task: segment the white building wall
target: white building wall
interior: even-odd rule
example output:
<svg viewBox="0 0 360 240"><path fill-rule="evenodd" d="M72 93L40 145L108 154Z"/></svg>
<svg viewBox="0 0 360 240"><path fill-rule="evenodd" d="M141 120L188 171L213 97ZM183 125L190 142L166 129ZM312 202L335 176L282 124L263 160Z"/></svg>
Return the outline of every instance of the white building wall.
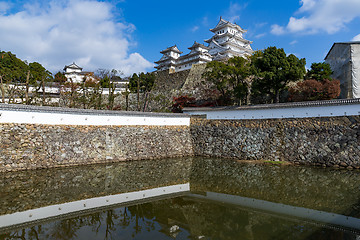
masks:
<svg viewBox="0 0 360 240"><path fill-rule="evenodd" d="M352 79L352 97L355 98L360 98L360 44L352 44L351 47L351 55L352 71L351 75Z"/></svg>
<svg viewBox="0 0 360 240"><path fill-rule="evenodd" d="M99 126L111 126L109 125L118 126L120 125L125 126L190 126L190 116L180 115L176 116L172 114L168 114L168 116L161 114L158 115L145 113L141 114L137 113L132 115L127 112L123 115L120 111L117 115L113 113L108 115L103 113L104 112L98 114L98 111L91 111L94 113L86 113L82 114L81 112L66 113L59 111L48 111L44 110L34 111L26 111L28 110L2 108L0 104L0 123L34 124L59 125L71 125L92 126L90 125Z"/></svg>

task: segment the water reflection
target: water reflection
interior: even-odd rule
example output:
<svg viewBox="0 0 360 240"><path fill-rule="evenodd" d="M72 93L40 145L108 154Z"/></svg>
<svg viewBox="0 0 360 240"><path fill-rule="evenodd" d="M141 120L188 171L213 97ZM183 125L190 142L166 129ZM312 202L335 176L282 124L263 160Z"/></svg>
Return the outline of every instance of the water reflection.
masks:
<svg viewBox="0 0 360 240"><path fill-rule="evenodd" d="M2 174L0 196L3 203L0 209L2 215L9 214L36 208L43 208L50 205L62 204L107 196L115 196L131 192L155 189L190 183L191 194L185 191L174 196L164 195L156 200L144 197L141 202L129 202L125 205L105 205L99 209L91 209L71 215L60 215L54 219L46 219L41 222L32 222L27 225L0 229L0 239L156 239L330 239L359 239L358 233L360 228L345 227L340 224L330 224L307 217L295 217L276 211L276 207L265 208L260 204L265 201L276 206L285 206L308 209L311 213L319 211L333 214L337 217L354 217L357 221L360 214L359 207L360 183L359 172L311 168L305 167L246 164L231 160L224 160L200 158L196 159L171 159L124 163L74 168L12 173ZM239 204L231 199L253 199L259 206ZM211 198L211 194L225 197L222 199Z"/></svg>
<svg viewBox="0 0 360 240"><path fill-rule="evenodd" d="M127 239L251 239L357 239L357 234L350 231L343 230L283 217L253 210L240 208L229 205L202 201L187 197L178 197L170 199L101 211L86 215L41 224L5 233L0 235L0 239ZM170 230L175 226L179 227L174 231Z"/></svg>
<svg viewBox="0 0 360 240"><path fill-rule="evenodd" d="M191 188L192 191L223 193L264 200L272 202L336 213L356 217L360 217L359 213L360 187L360 171L342 171L334 169L328 169L297 166L284 166L252 164L246 164L236 161L228 160L220 161L217 159L198 159L197 161L193 161L192 172L190 176Z"/></svg>
<svg viewBox="0 0 360 240"><path fill-rule="evenodd" d="M0 190L0 197L1 201L0 214L1 215L57 204L92 198L142 190L185 183L189 182L190 169L192 163L191 159L166 159L164 160L140 161L125 162L114 164L85 166L68 168L50 169L27 171L5 173L1 173Z"/></svg>

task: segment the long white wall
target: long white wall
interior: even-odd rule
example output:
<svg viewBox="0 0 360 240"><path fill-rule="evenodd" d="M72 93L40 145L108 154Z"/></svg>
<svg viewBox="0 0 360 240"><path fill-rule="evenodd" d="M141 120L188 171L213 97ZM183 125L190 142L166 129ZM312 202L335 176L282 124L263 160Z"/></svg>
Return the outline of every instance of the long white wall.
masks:
<svg viewBox="0 0 360 240"><path fill-rule="evenodd" d="M139 126L190 126L190 116L179 114L164 114L132 112L122 112L108 111L108 115L105 111L95 111L84 110L84 113L80 110L63 112L68 109L44 108L39 107L26 109L27 108L22 108L16 109L16 106L22 106L20 105L14 105L14 108L5 108L2 103L0 106L0 123L36 124L59 125L85 125L108 126L112 125Z"/></svg>
<svg viewBox="0 0 360 240"><path fill-rule="evenodd" d="M185 108L183 112L192 115L206 115L206 119L271 119L294 118L324 117L341 116L360 115L360 102L358 98L350 103L344 100L340 100L317 102L312 103L310 102L299 105L299 103L281 104L277 104L264 106L236 107L203 108Z"/></svg>

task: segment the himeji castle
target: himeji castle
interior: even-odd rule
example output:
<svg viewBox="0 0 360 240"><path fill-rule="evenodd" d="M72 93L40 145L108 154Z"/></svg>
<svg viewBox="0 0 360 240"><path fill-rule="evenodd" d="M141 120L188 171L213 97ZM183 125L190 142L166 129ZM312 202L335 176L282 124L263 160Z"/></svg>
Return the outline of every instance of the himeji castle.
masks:
<svg viewBox="0 0 360 240"><path fill-rule="evenodd" d="M244 57L252 54L253 51L250 45L253 42L243 38L243 34L247 32L238 25L225 20L221 16L219 21L215 28L209 30L215 34L210 39L206 40L207 46L206 46L195 41L193 45L189 47L190 53L183 55L176 45L170 47L160 52L164 55L159 61L155 62L157 71L169 70L170 73L186 70L191 68L193 64L197 64L206 63L215 60L221 60L228 59L235 56L239 56Z"/></svg>

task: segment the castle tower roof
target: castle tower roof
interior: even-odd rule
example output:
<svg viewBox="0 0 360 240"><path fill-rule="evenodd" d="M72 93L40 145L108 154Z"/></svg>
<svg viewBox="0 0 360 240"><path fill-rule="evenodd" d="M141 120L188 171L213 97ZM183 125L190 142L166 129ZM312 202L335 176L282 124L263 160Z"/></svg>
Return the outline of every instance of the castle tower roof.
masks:
<svg viewBox="0 0 360 240"><path fill-rule="evenodd" d="M83 68L79 67L77 64L76 65L74 61L73 63L69 65L65 65L64 70L63 68L64 72L67 68L75 69L79 69L81 72Z"/></svg>
<svg viewBox="0 0 360 240"><path fill-rule="evenodd" d="M178 49L176 45L169 47L159 53L165 54L169 52L175 52L180 54L184 53L182 52Z"/></svg>
<svg viewBox="0 0 360 240"><path fill-rule="evenodd" d="M200 47L200 48L208 50L209 48L204 45L199 43L195 41L193 45L187 49L192 50L198 47Z"/></svg>
<svg viewBox="0 0 360 240"><path fill-rule="evenodd" d="M235 23L232 23L223 19L221 16L220 19L218 23L215 28L209 30L214 33L215 33L220 30L226 27L234 28L240 32L243 33L247 32L247 30L242 29L240 26Z"/></svg>

